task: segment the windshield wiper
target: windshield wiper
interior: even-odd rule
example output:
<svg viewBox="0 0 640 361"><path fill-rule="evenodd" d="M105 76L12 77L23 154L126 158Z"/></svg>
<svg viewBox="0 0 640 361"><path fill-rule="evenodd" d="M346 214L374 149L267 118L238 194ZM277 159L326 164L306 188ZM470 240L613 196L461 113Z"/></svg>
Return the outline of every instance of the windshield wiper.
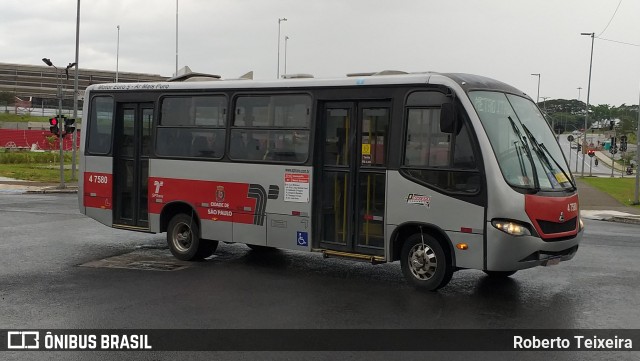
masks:
<svg viewBox="0 0 640 361"><path fill-rule="evenodd" d="M529 148L528 144L526 144L526 137L522 136L522 135L511 116L507 116L508 119L511 125L512 129L517 136L519 141L524 144L520 147L524 148L526 154L531 164L533 174L534 186L535 190L539 190L540 188L538 181L537 171L535 165L531 152ZM523 170L523 175L527 177L526 171L524 168L524 164L520 158L520 165ZM517 153L519 148L516 148Z"/></svg>
<svg viewBox="0 0 640 361"><path fill-rule="evenodd" d="M547 165L549 169L553 172L554 171L549 160L549 158L554 162L557 167L563 174L568 183L570 184L573 191L577 189L571 178L564 169L551 154L544 144L538 142L534 136L530 131L526 125L522 124L524 130L528 137L531 141L534 146L534 149L536 152ZM547 153L545 156L545 152Z"/></svg>

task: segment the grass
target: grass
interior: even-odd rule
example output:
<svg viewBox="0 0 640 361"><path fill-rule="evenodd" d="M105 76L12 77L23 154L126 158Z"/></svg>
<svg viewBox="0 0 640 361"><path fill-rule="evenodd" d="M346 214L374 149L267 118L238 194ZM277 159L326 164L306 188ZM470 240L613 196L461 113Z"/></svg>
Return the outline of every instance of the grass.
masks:
<svg viewBox="0 0 640 361"><path fill-rule="evenodd" d="M51 183L56 183L60 181L59 163L53 164L0 164L0 176L22 180ZM65 182L71 182L71 170L66 168L64 172L65 176ZM69 163L65 163L66 166ZM76 178L77 176L77 170L76 172Z"/></svg>
<svg viewBox="0 0 640 361"><path fill-rule="evenodd" d="M55 152L44 152L40 153L24 152L0 152L0 177L5 177L31 181L56 183L60 181L59 162L59 153ZM65 152L65 168L71 165L71 152ZM65 181L71 181L71 169L64 169Z"/></svg>
<svg viewBox="0 0 640 361"><path fill-rule="evenodd" d="M635 175L623 178L599 178L595 177L589 178L581 178L581 180L593 187L610 195L623 204L629 206L640 208L638 205L635 206L631 204L635 195Z"/></svg>
<svg viewBox="0 0 640 361"><path fill-rule="evenodd" d="M0 122L48 122L50 117L37 116L25 115L16 115L16 114L0 112Z"/></svg>

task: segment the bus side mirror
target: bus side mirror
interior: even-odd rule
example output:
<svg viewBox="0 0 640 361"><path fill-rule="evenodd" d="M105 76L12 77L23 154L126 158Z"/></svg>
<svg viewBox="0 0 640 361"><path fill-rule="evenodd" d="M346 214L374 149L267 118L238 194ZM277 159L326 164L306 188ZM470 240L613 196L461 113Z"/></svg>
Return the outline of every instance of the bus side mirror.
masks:
<svg viewBox="0 0 640 361"><path fill-rule="evenodd" d="M451 134L455 132L457 133L456 125L455 106L451 103L443 103L441 107L440 120L440 131L444 133Z"/></svg>

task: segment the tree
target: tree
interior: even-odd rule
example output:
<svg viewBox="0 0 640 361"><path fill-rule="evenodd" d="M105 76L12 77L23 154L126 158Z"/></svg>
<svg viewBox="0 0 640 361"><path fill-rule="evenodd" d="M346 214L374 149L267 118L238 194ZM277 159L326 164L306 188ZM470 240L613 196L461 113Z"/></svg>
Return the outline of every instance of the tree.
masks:
<svg viewBox="0 0 640 361"><path fill-rule="evenodd" d="M570 100L560 99L556 99L552 100L548 100L545 102L541 102L537 105L542 109L546 108L548 113L565 113L569 114L574 115L584 114L586 107L586 103L582 102L575 99Z"/></svg>
<svg viewBox="0 0 640 361"><path fill-rule="evenodd" d="M7 91L3 92L0 92L0 105L3 105L5 109L5 112L7 112L7 107L13 105L15 101L15 93L11 92L5 92Z"/></svg>
<svg viewBox="0 0 640 361"><path fill-rule="evenodd" d="M591 117L593 121L599 121L603 120L612 119L612 107L607 104L600 104L602 105L592 106L590 108Z"/></svg>

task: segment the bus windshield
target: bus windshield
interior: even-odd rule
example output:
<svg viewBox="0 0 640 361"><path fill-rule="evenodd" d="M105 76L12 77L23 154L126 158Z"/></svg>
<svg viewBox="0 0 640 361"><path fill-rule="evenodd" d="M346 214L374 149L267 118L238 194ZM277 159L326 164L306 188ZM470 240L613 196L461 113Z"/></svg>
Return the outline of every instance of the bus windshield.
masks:
<svg viewBox="0 0 640 361"><path fill-rule="evenodd" d="M512 186L534 190L556 190L575 189L569 168L554 135L543 116L533 102L523 97L499 92L481 91L474 91L470 93L470 98L488 136L505 180Z"/></svg>

